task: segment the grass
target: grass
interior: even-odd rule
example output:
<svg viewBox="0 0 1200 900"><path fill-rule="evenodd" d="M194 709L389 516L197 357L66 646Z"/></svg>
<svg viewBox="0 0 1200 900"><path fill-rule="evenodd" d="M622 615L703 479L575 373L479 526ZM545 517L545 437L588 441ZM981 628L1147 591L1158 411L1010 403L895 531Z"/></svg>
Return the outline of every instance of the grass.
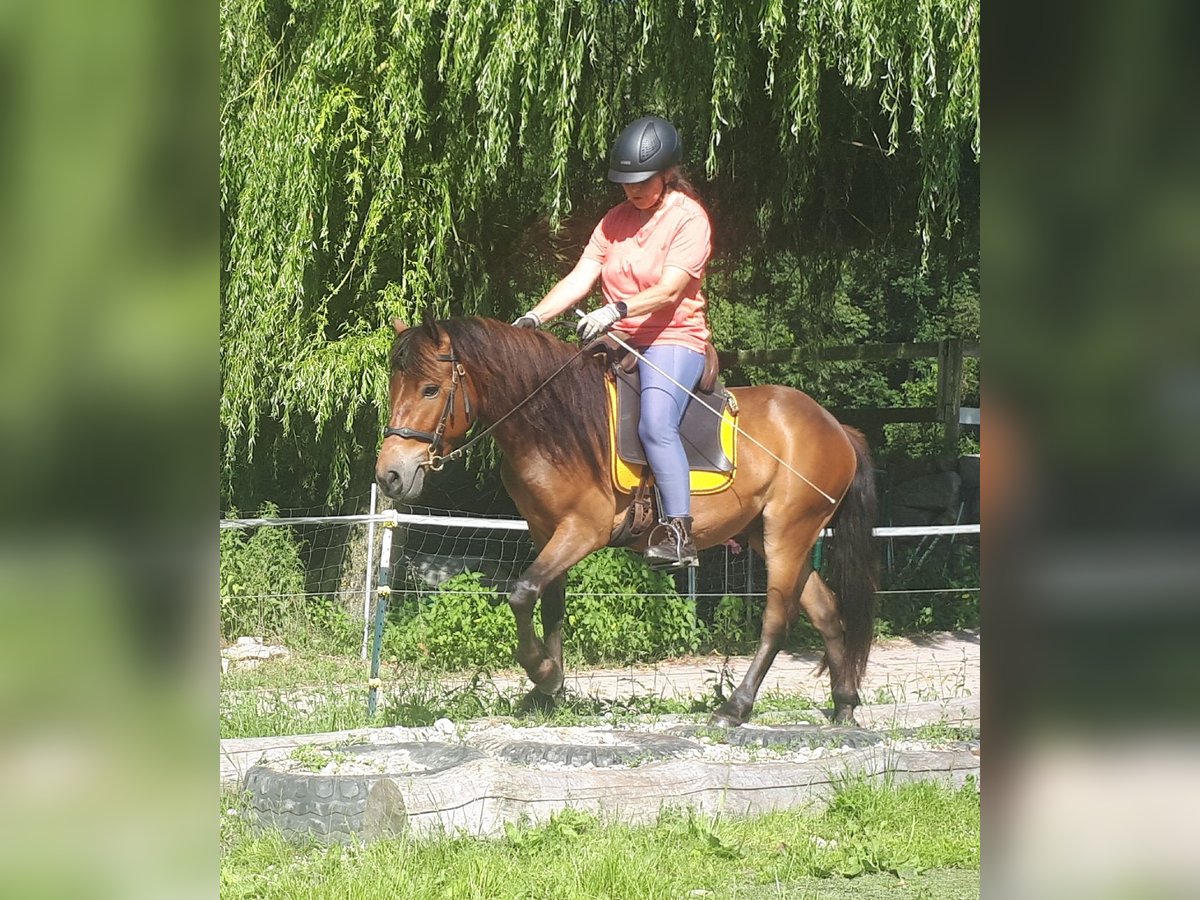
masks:
<svg viewBox="0 0 1200 900"><path fill-rule="evenodd" d="M289 657L265 661L256 667L248 668L234 664L221 677L221 689L228 691L245 691L275 689L285 690L318 685L334 684L343 685L365 684L369 671L369 664L355 656L310 655L293 652Z"/></svg>
<svg viewBox="0 0 1200 900"><path fill-rule="evenodd" d="M478 673L464 684L448 686L433 673L409 672L380 691L376 716L367 717L367 687L295 690L277 687L226 691L221 696L220 738L238 738L321 733L362 727L429 726L442 717L457 721L487 717L520 719L526 725L589 726L630 724L666 714L706 716L715 703L708 700L683 701L651 696L610 701L588 696L566 695L550 710L523 710L524 690L502 691L493 684L488 673Z"/></svg>
<svg viewBox="0 0 1200 900"><path fill-rule="evenodd" d="M913 739L935 743L966 742L980 739L980 731L978 727L940 722L938 723L929 723L913 728L910 735Z"/></svg>
<svg viewBox="0 0 1200 900"><path fill-rule="evenodd" d="M876 786L857 782L846 784L822 815L780 811L754 819L712 818L687 811L666 811L653 825L633 826L605 821L568 809L540 827L509 826L503 838L490 840L458 836L422 839L407 837L347 848L291 845L276 832L255 836L239 815L222 815L221 897L405 898L486 898L490 900L529 898L652 900L659 898L875 897L930 898L978 897L979 888L979 795L973 783L957 791L929 783ZM236 797L222 797L222 810L236 807Z"/></svg>
<svg viewBox="0 0 1200 900"><path fill-rule="evenodd" d="M450 678L438 670L412 666L387 665L380 669L384 687L379 691L376 716L367 717L367 664L357 658L296 656L268 661L252 669L232 668L221 677L220 737L231 738L308 734L364 727L427 726L444 717L457 721L485 717L513 717L531 725L579 726L627 724L663 714L704 716L718 703L714 697L685 701L647 695L613 701L569 694L548 711L522 709L526 688L500 689L490 672L482 670ZM789 710L812 709L810 701L766 694L758 707L784 717Z"/></svg>

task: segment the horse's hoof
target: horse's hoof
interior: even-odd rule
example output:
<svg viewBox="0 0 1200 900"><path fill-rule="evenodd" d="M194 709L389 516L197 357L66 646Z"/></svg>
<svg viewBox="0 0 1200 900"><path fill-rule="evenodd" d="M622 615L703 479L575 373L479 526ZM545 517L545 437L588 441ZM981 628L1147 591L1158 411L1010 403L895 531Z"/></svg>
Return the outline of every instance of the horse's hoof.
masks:
<svg viewBox="0 0 1200 900"><path fill-rule="evenodd" d="M832 718L832 724L858 727L859 724L855 716L853 707L847 706L835 708Z"/></svg>
<svg viewBox="0 0 1200 900"><path fill-rule="evenodd" d="M553 694L542 691L538 686L527 693L520 703L519 710L523 713L550 713L557 704L557 697Z"/></svg>
<svg viewBox="0 0 1200 900"><path fill-rule="evenodd" d="M744 719L729 711L718 709L711 714L708 722L709 726L734 729L745 723Z"/></svg>
<svg viewBox="0 0 1200 900"><path fill-rule="evenodd" d="M554 695L560 690L564 682L564 675L562 670L555 659L547 659L530 678L535 684L534 690L547 695Z"/></svg>

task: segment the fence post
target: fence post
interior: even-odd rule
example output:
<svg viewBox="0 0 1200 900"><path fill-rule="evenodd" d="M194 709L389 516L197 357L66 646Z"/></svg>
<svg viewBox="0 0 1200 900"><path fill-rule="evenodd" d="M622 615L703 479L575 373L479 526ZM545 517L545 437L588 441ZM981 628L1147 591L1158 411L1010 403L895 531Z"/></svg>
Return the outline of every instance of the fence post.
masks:
<svg viewBox="0 0 1200 900"><path fill-rule="evenodd" d="M963 342L960 338L941 340L938 345L937 364L938 385L937 416L943 427L943 447L946 452L957 452L960 425L959 421L962 392L963 355Z"/></svg>
<svg viewBox="0 0 1200 900"><path fill-rule="evenodd" d="M384 523L384 529L376 591L377 596L375 608L374 637L372 649L370 675L368 682L368 718L372 718L376 712L378 688L381 684L379 677L381 650L388 600L391 592L390 584L391 552L394 522Z"/></svg>
<svg viewBox="0 0 1200 900"><path fill-rule="evenodd" d="M746 557L746 571L745 602L748 604L753 593L753 555L748 544L745 549Z"/></svg>
<svg viewBox="0 0 1200 900"><path fill-rule="evenodd" d="M361 650L361 658L366 661L368 654L368 642L370 633L371 615L371 588L373 569L373 560L375 525L373 517L368 523L367 548L367 556L364 579L363 614L364 620ZM370 490L370 516L375 516L377 509L377 484L372 482Z"/></svg>

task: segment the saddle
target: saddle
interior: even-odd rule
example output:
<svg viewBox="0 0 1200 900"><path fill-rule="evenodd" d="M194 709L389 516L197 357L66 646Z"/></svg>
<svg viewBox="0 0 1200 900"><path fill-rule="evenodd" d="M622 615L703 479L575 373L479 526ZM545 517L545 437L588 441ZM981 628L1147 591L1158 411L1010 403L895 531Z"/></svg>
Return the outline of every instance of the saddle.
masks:
<svg viewBox="0 0 1200 900"><path fill-rule="evenodd" d="M614 489L620 493L633 495L625 521L610 539L610 545L623 546L632 543L655 522L653 480L638 433L640 410L640 377L637 365L638 359L606 336L597 341L597 349L609 362L606 384L608 392L611 470ZM712 494L726 489L732 484L736 468L736 428L738 411L736 401L719 380L717 355L714 347L707 343L704 369L695 393L700 402L689 401L680 426L680 438L688 458L692 494Z"/></svg>

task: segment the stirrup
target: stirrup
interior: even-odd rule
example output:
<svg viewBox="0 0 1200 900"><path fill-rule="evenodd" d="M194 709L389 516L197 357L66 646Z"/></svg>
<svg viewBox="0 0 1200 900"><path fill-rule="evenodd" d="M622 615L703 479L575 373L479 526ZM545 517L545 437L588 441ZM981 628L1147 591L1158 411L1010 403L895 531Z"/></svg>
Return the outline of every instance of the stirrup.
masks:
<svg viewBox="0 0 1200 900"><path fill-rule="evenodd" d="M690 555L679 558L669 558L645 557L647 567L652 571L667 571L698 567L699 564L698 555Z"/></svg>
<svg viewBox="0 0 1200 900"><path fill-rule="evenodd" d="M685 554L684 548L685 538L684 528L675 522L674 517L659 522L656 528L651 531L644 557L649 568L655 571L697 567L699 563L698 552L694 549L689 553ZM674 539L674 556L658 556L652 554L662 542L655 542L654 537L659 528L666 528Z"/></svg>

